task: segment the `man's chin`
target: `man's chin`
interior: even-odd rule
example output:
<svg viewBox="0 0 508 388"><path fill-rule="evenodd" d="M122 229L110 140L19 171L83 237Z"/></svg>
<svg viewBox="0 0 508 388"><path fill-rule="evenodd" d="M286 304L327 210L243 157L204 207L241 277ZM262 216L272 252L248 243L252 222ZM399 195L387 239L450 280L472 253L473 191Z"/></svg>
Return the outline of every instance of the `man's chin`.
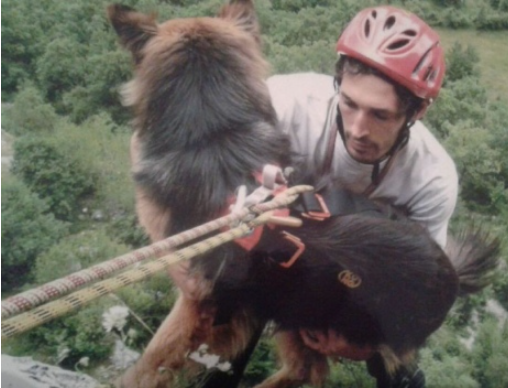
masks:
<svg viewBox="0 0 508 388"><path fill-rule="evenodd" d="M358 152L354 150L350 150L348 147L348 152L352 159L356 161L357 162L364 164L372 164L376 163L378 159L377 156L373 156L369 153L362 152Z"/></svg>

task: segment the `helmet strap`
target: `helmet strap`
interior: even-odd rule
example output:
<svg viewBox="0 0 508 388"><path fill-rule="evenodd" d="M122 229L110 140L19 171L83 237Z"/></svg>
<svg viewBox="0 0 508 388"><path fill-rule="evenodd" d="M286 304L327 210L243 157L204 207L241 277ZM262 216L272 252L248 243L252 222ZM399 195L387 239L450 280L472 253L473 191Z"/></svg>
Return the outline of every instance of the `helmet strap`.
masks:
<svg viewBox="0 0 508 388"><path fill-rule="evenodd" d="M386 175L392 164L396 153L406 146L409 140L410 133L410 129L414 124L416 122L407 119L401 128L398 136L395 142L386 155L378 161L371 163L373 166L371 177L371 183L364 192L364 195L370 195ZM342 117L339 109L337 107L337 114L336 119L337 129L340 134L347 152L347 148L345 134ZM381 171L380 166L381 162L387 159L389 159Z"/></svg>

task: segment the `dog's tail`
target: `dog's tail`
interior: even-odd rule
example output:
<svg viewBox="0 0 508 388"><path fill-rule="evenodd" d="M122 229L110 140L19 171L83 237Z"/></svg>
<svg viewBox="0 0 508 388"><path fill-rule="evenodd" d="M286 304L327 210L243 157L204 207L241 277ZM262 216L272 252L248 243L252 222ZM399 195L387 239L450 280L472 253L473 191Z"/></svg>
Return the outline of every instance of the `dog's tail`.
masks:
<svg viewBox="0 0 508 388"><path fill-rule="evenodd" d="M474 230L464 230L458 233L456 237L450 237L445 250L453 265L457 273L459 280L459 296L462 296L478 292L492 282L495 271L499 264L500 242L497 238L493 238L479 227Z"/></svg>

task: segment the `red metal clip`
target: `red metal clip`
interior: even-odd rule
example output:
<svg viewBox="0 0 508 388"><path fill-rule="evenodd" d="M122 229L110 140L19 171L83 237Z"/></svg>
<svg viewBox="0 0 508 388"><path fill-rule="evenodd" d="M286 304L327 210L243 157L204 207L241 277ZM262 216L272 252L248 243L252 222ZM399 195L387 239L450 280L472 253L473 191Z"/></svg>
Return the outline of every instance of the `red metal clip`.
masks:
<svg viewBox="0 0 508 388"><path fill-rule="evenodd" d="M282 231L284 238L295 245L297 249L290 259L286 262L278 264L284 268L288 268L292 266L296 261L303 253L305 250L305 244L297 237L285 231Z"/></svg>
<svg viewBox="0 0 508 388"><path fill-rule="evenodd" d="M314 195L318 202L321 208L321 211L315 212L317 211L310 211L307 213L302 213L302 216L312 219L320 221L322 221L330 217L331 215L329 210L324 200L321 195L317 194L314 194Z"/></svg>

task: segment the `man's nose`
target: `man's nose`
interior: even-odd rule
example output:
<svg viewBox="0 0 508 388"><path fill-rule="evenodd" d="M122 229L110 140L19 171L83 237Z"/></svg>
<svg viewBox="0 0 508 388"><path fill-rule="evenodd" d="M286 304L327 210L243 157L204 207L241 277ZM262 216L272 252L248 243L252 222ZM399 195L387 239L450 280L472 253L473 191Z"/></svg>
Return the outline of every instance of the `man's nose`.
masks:
<svg viewBox="0 0 508 388"><path fill-rule="evenodd" d="M350 130L351 133L354 138L361 138L365 137L369 135L369 127L367 117L365 113L360 111L354 116Z"/></svg>

